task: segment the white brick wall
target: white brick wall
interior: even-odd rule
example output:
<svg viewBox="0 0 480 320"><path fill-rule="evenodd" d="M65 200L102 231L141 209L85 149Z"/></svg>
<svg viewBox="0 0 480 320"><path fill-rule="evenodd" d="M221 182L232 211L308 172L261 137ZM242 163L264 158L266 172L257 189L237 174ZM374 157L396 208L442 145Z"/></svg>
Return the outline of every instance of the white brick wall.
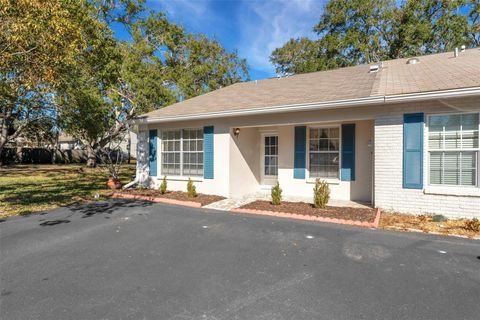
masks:
<svg viewBox="0 0 480 320"><path fill-rule="evenodd" d="M426 194L425 190L407 189L403 189L402 184L403 154L403 113L386 115L377 117L375 123L375 205L386 210L409 213L419 214L424 213L441 214L452 218L469 217L480 217L480 196L460 196L437 194ZM426 163L427 155L427 138L424 142L424 187L427 186L427 172L428 168ZM454 189L461 192L461 188ZM427 137L425 128L425 137Z"/></svg>

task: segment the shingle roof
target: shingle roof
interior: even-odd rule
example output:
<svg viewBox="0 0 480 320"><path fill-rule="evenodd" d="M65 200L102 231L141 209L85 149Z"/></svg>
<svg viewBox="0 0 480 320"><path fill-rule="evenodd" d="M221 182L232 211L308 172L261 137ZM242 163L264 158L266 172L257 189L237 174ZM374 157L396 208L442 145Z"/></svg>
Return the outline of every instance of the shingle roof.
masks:
<svg viewBox="0 0 480 320"><path fill-rule="evenodd" d="M377 72L369 73L370 65L362 65L326 71L316 72L285 77L239 83L147 113L142 117L155 118L196 115L204 113L230 111L300 104L365 98L377 96L387 96L401 94L426 92L461 88L480 87L480 48L465 50L456 59L451 52L422 56L418 57L421 63L413 64L407 64L407 59L397 59L383 62L383 67Z"/></svg>

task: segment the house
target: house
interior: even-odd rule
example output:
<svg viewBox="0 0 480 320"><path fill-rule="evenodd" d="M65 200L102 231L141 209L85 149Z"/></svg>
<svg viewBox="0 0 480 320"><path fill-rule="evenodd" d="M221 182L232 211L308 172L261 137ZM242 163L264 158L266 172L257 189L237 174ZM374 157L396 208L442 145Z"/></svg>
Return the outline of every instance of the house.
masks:
<svg viewBox="0 0 480 320"><path fill-rule="evenodd" d="M61 133L58 138L58 148L61 150L82 150L86 148L81 141L81 140L65 133ZM136 133L132 131L128 131L122 138L122 140L118 142L118 148L129 158L132 150L136 150L136 146L137 140Z"/></svg>
<svg viewBox="0 0 480 320"><path fill-rule="evenodd" d="M80 140L80 139L74 137L70 135L63 133L61 133L58 137L58 148L61 150L76 150L83 149L83 146Z"/></svg>
<svg viewBox="0 0 480 320"><path fill-rule="evenodd" d="M188 177L193 180L199 192L230 197L238 197L261 190L269 190L278 180L285 195L312 197L313 183L317 177L329 182L332 199L366 202L383 209L411 213L432 213L455 217L480 217L480 167L479 150L480 86L480 49L462 50L458 55L451 52L350 67L327 71L235 84L146 114L138 118L137 178L140 182L156 189L165 175L171 190L185 190Z"/></svg>

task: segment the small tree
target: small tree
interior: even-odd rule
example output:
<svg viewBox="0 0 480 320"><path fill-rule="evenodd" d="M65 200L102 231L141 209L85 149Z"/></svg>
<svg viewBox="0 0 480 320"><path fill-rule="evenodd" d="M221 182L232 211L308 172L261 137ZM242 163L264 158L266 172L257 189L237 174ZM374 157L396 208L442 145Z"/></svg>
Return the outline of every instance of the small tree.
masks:
<svg viewBox="0 0 480 320"><path fill-rule="evenodd" d="M328 202L330 198L330 190L328 185L325 181L321 181L318 177L315 182L315 186L313 190L314 192L314 207L317 208L325 208L325 207Z"/></svg>
<svg viewBox="0 0 480 320"><path fill-rule="evenodd" d="M167 191L167 180L165 175L163 179L163 180L160 186L160 190L161 194L165 194Z"/></svg>
<svg viewBox="0 0 480 320"><path fill-rule="evenodd" d="M193 181L189 178L187 185L187 195L192 198L197 196L196 188L193 183Z"/></svg>
<svg viewBox="0 0 480 320"><path fill-rule="evenodd" d="M124 137L120 137L116 139L110 139L106 147L98 151L97 155L100 161L100 167L106 170L111 178L118 180L120 177L120 172L122 165L124 161L124 155L121 146L120 146Z"/></svg>
<svg viewBox="0 0 480 320"><path fill-rule="evenodd" d="M275 205L279 205L281 204L282 196L282 190L279 184L278 181L276 185L272 187L271 192L272 204Z"/></svg>

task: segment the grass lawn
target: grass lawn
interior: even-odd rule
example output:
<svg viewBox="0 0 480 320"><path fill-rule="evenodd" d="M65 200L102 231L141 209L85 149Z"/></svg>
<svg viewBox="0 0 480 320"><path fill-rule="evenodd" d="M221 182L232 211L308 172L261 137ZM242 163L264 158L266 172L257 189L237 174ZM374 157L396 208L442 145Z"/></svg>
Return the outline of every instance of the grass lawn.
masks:
<svg viewBox="0 0 480 320"><path fill-rule="evenodd" d="M19 165L0 168L0 217L29 214L71 204L82 201L94 200L97 193L101 195L99 199L104 199L113 192L105 186L108 178L108 172L102 168L87 169L82 165ZM123 166L121 170L121 180L124 184L129 182L135 173L135 164Z"/></svg>

